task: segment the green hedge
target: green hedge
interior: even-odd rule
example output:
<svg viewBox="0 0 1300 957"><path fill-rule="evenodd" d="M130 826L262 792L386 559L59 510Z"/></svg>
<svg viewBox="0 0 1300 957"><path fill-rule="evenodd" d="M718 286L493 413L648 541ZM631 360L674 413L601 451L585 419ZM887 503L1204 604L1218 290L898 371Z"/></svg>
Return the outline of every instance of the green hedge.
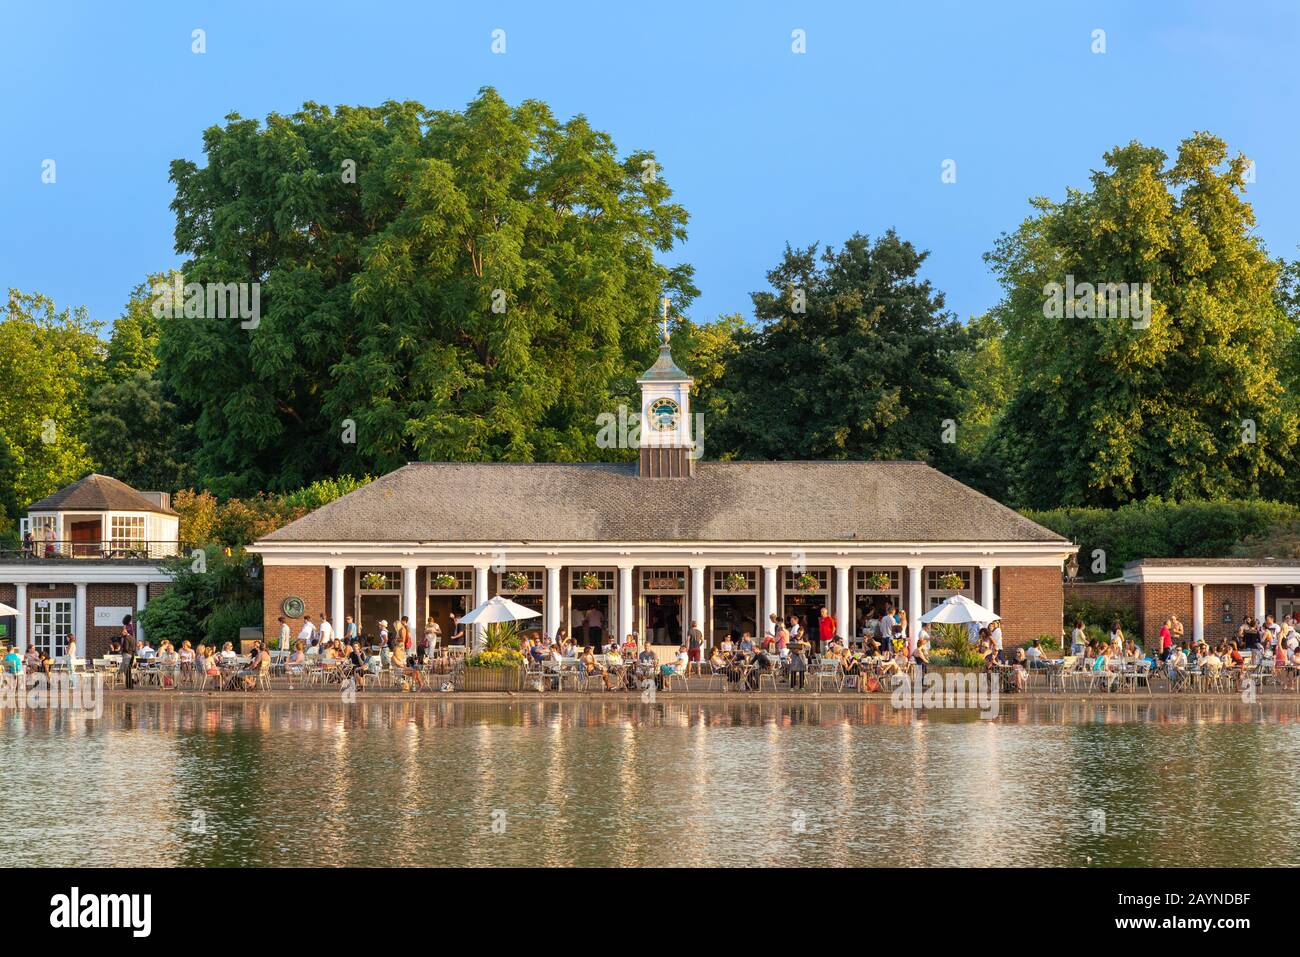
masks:
<svg viewBox="0 0 1300 957"><path fill-rule="evenodd" d="M1090 508L1065 508L1049 510L1022 510L1026 517L1080 544L1080 580L1094 580L1119 577L1125 563L1143 558L1225 557L1246 539L1266 535L1277 526L1300 520L1300 507L1279 502L1248 500L1174 503L1155 498L1112 509ZM1103 572L1092 572L1094 549L1105 551L1106 566Z"/></svg>

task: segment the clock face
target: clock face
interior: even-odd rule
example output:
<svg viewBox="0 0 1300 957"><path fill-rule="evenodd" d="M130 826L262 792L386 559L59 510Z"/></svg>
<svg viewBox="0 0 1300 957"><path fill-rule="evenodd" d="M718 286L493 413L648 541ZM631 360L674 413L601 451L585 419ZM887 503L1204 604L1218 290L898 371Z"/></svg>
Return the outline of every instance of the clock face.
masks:
<svg viewBox="0 0 1300 957"><path fill-rule="evenodd" d="M654 431L668 431L676 428L680 417L680 408L674 400L665 397L658 399L651 403L648 413L649 424Z"/></svg>

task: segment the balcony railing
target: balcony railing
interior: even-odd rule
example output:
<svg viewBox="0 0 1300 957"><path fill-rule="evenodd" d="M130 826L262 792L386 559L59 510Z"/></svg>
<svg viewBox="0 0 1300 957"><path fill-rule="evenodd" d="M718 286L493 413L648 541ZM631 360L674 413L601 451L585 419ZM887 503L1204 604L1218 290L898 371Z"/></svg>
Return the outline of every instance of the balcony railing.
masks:
<svg viewBox="0 0 1300 957"><path fill-rule="evenodd" d="M19 545L0 543L0 561L53 562L83 560L114 561L155 561L182 554L183 546L176 541L146 541L126 540L104 541L46 541L39 540Z"/></svg>

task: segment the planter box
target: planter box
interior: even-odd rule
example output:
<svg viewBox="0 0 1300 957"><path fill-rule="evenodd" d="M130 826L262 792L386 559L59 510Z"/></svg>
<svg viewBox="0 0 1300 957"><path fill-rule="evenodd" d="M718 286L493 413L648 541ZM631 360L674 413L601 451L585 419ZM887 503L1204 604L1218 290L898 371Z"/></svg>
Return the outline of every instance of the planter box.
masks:
<svg viewBox="0 0 1300 957"><path fill-rule="evenodd" d="M457 684L457 691L520 691L522 684L522 669L518 667L510 668L496 668L466 667L461 670Z"/></svg>

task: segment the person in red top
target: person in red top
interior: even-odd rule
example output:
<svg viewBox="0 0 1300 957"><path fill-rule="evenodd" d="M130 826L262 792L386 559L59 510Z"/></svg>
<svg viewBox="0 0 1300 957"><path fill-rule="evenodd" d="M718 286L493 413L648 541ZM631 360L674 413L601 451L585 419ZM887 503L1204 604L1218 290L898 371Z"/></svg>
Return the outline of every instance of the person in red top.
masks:
<svg viewBox="0 0 1300 957"><path fill-rule="evenodd" d="M837 623L835 617L829 614L827 607L822 607L820 611L819 628L819 635L821 646L820 651L824 652L836 636L837 630Z"/></svg>
<svg viewBox="0 0 1300 957"><path fill-rule="evenodd" d="M1162 626L1159 633L1161 644L1161 654L1162 660L1167 660L1171 650L1172 644L1172 637L1171 622L1167 619Z"/></svg>

